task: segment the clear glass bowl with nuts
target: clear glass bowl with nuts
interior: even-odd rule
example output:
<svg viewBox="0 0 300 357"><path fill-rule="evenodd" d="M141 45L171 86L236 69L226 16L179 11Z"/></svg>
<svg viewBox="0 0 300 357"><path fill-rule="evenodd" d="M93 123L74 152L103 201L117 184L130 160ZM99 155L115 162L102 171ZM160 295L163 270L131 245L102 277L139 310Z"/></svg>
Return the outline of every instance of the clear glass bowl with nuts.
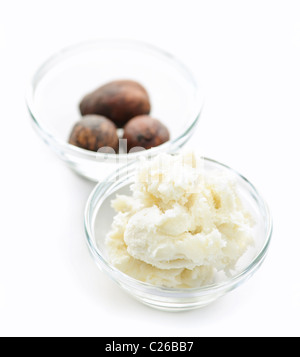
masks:
<svg viewBox="0 0 300 357"><path fill-rule="evenodd" d="M163 152L175 152L185 144L193 133L201 115L203 103L203 93L193 75L185 65L168 53L151 45L140 42L123 40L95 40L74 45L60 51L47 60L35 73L26 93L27 106L34 126L38 134L61 159L72 169L79 174L93 181L100 181L120 167L136 160L141 156L151 157Z"/></svg>

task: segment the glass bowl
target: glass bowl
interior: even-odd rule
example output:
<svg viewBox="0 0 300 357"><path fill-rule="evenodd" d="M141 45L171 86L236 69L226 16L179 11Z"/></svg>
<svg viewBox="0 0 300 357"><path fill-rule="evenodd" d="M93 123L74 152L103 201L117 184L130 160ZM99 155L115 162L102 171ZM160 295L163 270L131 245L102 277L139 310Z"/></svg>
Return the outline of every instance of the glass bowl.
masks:
<svg viewBox="0 0 300 357"><path fill-rule="evenodd" d="M203 98L202 91L190 71L177 59L168 53L151 45L135 41L119 40L94 40L69 47L55 54L40 67L35 74L26 93L26 102L34 127L38 134L61 159L72 169L81 175L94 181L100 181L118 168L136 160L141 156L152 156L162 152L175 152L185 144L192 134L199 119L203 104ZM170 130L171 139L166 143L150 150L131 154L108 154L92 152L68 144L69 135L74 125L80 118L79 104L84 95L92 91L107 82L119 79L130 79L135 80L143 84L149 93L151 102L151 116L161 120Z"/></svg>
<svg viewBox="0 0 300 357"><path fill-rule="evenodd" d="M176 311L192 309L202 307L214 301L230 291L236 288L254 274L261 265L267 253L272 233L272 222L269 210L265 202L252 184L246 178L227 166L213 160L204 158L204 170L219 170L231 173L237 182L237 192L246 208L256 222L253 228L254 244L239 260L233 273L229 277L222 273L216 275L215 282L211 285L185 289L157 287L137 280L123 273L112 266L108 259L105 246L105 238L110 229L115 213L110 204L111 200L115 198L117 194L130 194L129 186L133 183L137 164L131 164L117 171L106 180L95 187L88 200L85 212L85 228L87 245L94 260L100 269L106 273L128 293L143 303L155 308Z"/></svg>

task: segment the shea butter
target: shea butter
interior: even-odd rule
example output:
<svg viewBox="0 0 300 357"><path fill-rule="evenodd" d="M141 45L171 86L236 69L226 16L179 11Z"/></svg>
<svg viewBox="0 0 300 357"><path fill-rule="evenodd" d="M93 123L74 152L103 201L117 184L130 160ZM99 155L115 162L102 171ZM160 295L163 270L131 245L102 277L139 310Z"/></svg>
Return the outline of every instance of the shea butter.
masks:
<svg viewBox="0 0 300 357"><path fill-rule="evenodd" d="M106 239L106 246L110 263L124 273L138 280L158 286L173 288L193 288L212 283L217 272L223 271L227 273L234 269L237 262L253 242L252 233L252 219L244 208L236 189L236 185L233 178L221 171L208 171L204 169L202 158L194 153L186 153L175 155L162 154L151 160L145 160L139 163L134 183L131 187L132 195L128 196L122 195L117 196L111 203L117 213L114 218L111 230Z"/></svg>

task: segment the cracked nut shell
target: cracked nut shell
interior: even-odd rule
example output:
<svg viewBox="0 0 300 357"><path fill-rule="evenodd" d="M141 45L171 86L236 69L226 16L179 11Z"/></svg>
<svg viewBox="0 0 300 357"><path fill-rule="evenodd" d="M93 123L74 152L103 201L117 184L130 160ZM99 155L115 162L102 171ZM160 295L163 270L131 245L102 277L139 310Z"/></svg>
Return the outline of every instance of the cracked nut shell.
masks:
<svg viewBox="0 0 300 357"><path fill-rule="evenodd" d="M169 131L165 125L158 120L151 117L147 115L142 115L131 119L125 126L124 129L123 139L127 139L127 149L128 153L131 149L141 147L147 149L158 146L166 142L170 139L170 135Z"/></svg>
<svg viewBox="0 0 300 357"><path fill-rule="evenodd" d="M78 147L88 150L97 152L101 148L108 147L113 149L117 154L119 145L119 140L116 127L113 122L106 118L102 116L96 115L87 115L75 124L72 131L69 139L69 143ZM106 152L110 152L109 148Z"/></svg>
<svg viewBox="0 0 300 357"><path fill-rule="evenodd" d="M107 83L84 97L80 103L80 111L82 115L93 114L103 115L113 121L117 127L121 128L132 118L136 116L150 113L151 106L148 93L144 87L136 81L128 80L118 80Z"/></svg>

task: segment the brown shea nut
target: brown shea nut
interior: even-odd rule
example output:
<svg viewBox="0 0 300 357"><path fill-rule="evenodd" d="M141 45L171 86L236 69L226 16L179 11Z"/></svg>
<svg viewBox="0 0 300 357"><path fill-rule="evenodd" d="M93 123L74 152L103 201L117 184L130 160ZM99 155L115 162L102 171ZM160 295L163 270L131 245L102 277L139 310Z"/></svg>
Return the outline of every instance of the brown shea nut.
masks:
<svg viewBox="0 0 300 357"><path fill-rule="evenodd" d="M151 117L147 115L142 115L131 119L124 127L124 132L123 139L127 139L127 148L128 152L134 148L142 147L148 149L158 146L166 142L170 139L169 131L165 125L158 120Z"/></svg>
<svg viewBox="0 0 300 357"><path fill-rule="evenodd" d="M111 147L117 154L119 145L119 140L116 127L113 122L106 118L102 116L96 115L87 115L75 124L72 131L69 139L69 143L78 147L88 150L97 152L100 148L107 147ZM108 149L107 152L111 152Z"/></svg>
<svg viewBox="0 0 300 357"><path fill-rule="evenodd" d="M149 96L146 90L142 85L135 81L129 80L118 80L107 83L84 97L80 103L80 111L82 115L93 114L102 115L110 119L120 128L124 126L130 119L136 116L150 113L151 106Z"/></svg>

